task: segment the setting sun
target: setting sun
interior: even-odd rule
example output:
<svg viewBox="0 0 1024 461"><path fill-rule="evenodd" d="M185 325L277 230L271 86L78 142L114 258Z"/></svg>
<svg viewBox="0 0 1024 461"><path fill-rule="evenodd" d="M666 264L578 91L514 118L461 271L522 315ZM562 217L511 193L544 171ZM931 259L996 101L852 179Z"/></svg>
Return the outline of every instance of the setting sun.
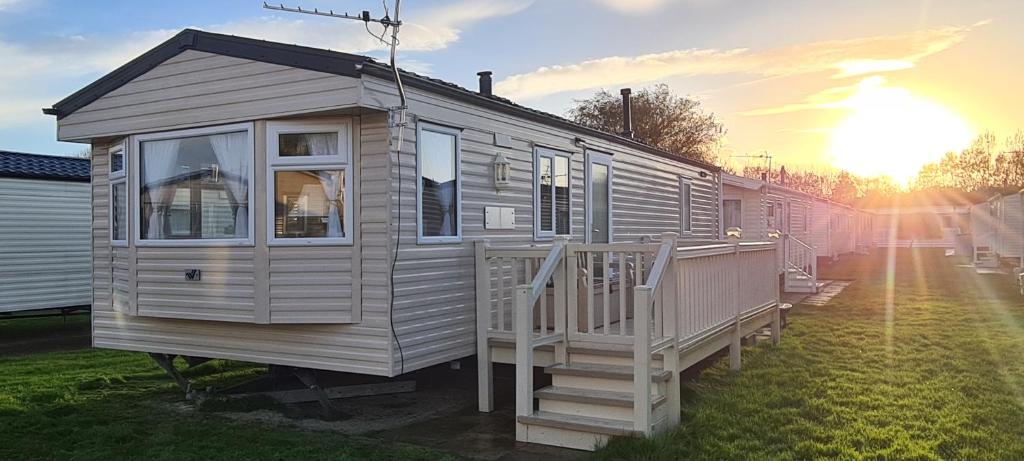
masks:
<svg viewBox="0 0 1024 461"><path fill-rule="evenodd" d="M936 102L917 96L906 88L886 86L883 77L872 77L863 80L852 95L838 104L842 108L849 110L850 114L832 130L829 152L834 166L864 176L886 175L903 184L913 178L923 164L938 160L947 151L958 151L968 146L975 134L963 118Z"/></svg>

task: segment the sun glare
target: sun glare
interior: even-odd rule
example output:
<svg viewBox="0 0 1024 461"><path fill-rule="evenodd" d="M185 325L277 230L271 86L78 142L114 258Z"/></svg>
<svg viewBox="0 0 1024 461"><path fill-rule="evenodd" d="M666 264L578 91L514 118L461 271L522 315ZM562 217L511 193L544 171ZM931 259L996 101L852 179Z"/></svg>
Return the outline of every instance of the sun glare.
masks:
<svg viewBox="0 0 1024 461"><path fill-rule="evenodd" d="M858 84L857 91L838 105L850 111L850 115L841 121L832 131L829 153L835 166L859 175L871 176L886 175L903 184L907 184L924 164L938 160L945 152L961 150L969 145L974 135L967 122L956 114L936 102L918 97L906 88L886 86L883 77L869 77Z"/></svg>

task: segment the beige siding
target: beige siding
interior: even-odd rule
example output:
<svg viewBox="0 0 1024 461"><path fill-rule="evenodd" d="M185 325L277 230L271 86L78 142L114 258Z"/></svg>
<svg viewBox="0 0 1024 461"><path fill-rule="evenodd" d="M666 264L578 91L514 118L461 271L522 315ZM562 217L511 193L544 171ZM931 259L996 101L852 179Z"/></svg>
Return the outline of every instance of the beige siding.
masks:
<svg viewBox="0 0 1024 461"><path fill-rule="evenodd" d="M265 232L258 231L255 247L217 248L114 248L112 259L108 222L107 144L95 142L93 152L93 215L94 343L96 347L212 357L382 375L390 375L389 343L390 331L387 320L386 277L375 275L361 298L358 273L381 274L386 270L386 214L369 212L387 201L387 188L379 185L387 177L386 169L361 167L355 175L358 209L363 218L357 232L375 234L351 247L265 248ZM367 115L368 125L361 128L358 118L354 124L360 152L372 166L387 156L385 117ZM266 221L265 192L258 191L254 210L258 230ZM184 282L183 271L188 268L202 268L203 276L201 282ZM256 165L262 165L265 158L264 142L257 142ZM263 186L265 169L257 167L257 184ZM353 252L358 252L364 265L353 267ZM310 322L353 321L357 324L311 324ZM359 301L363 310L353 313L353 299ZM264 135L263 124L257 123L257 139ZM137 302L137 315L130 315L132 302ZM268 287L261 289L255 281L266 280ZM129 211L135 212L135 203L129 203ZM111 303L112 293L117 309Z"/></svg>
<svg viewBox="0 0 1024 461"><path fill-rule="evenodd" d="M358 80L329 74L190 50L186 51L62 119L58 129L58 138L63 140L92 138L242 121L351 106L358 99L359 89Z"/></svg>
<svg viewBox="0 0 1024 461"><path fill-rule="evenodd" d="M88 183L29 179L0 178L0 286L0 312L88 305L91 300L90 274L89 209L90 191Z"/></svg>
<svg viewBox="0 0 1024 461"><path fill-rule="evenodd" d="M392 229L401 229L400 243L391 232L399 248L395 274L394 324L403 354L394 353L396 371L416 369L475 354L474 269L472 241L485 238L497 245L549 244L533 239L533 146L542 146L571 153L572 238L582 241L585 231L585 150L573 145L576 134L438 97L415 90L408 91L412 124L406 129L401 159L392 156L393 172ZM693 233L688 238L716 239L718 228L718 187L713 174L700 175L700 168L645 154L597 139L586 139L590 149L613 156L613 223L615 241L635 241L646 235L680 231L679 177L693 179ZM426 122L461 128L462 228L462 244L416 244L416 123ZM484 210L487 205L516 208L515 230L484 230ZM498 192L493 188L493 160L499 150L511 161L512 184ZM367 85L365 104L391 105L390 85L364 77ZM512 147L495 147L495 133L512 137Z"/></svg>

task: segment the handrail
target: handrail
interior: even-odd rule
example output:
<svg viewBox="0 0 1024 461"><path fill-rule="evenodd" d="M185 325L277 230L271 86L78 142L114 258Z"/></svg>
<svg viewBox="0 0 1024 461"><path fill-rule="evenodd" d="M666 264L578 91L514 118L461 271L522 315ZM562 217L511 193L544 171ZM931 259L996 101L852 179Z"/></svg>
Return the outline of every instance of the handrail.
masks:
<svg viewBox="0 0 1024 461"><path fill-rule="evenodd" d="M670 241L661 244L657 255L650 271L644 284L637 288L647 288L655 291L660 283L663 275L671 259L671 254L673 249L674 243Z"/></svg>
<svg viewBox="0 0 1024 461"><path fill-rule="evenodd" d="M529 285L529 289L527 301L527 306L533 306L543 292L547 285L547 281L551 278L564 254L566 242L565 240L558 240L554 244Z"/></svg>

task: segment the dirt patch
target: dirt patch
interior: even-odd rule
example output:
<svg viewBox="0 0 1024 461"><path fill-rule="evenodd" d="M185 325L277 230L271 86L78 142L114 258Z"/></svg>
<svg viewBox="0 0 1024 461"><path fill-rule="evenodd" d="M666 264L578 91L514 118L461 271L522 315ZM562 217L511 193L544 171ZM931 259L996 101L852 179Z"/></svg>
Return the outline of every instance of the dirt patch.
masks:
<svg viewBox="0 0 1024 461"><path fill-rule="evenodd" d="M91 328L88 314L75 314L64 317L58 315L51 317L27 318L0 318L0 357L14 357L40 353L70 351L91 348Z"/></svg>

